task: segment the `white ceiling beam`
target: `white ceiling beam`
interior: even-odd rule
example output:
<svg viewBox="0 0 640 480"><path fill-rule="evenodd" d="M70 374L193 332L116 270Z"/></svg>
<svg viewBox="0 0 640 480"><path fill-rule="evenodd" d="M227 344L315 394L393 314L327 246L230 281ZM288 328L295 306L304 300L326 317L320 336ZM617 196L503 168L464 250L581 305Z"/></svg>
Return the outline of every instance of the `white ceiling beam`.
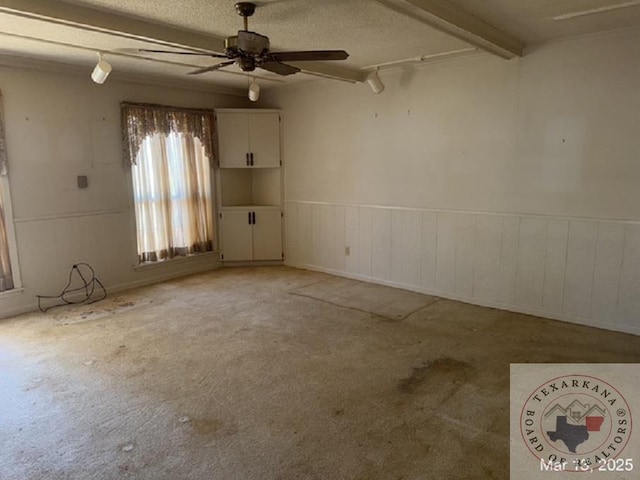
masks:
<svg viewBox="0 0 640 480"><path fill-rule="evenodd" d="M605 13L612 11L626 8L635 7L640 5L640 0L631 0L626 2L610 5L572 12L555 16L553 18L554 21L558 21L569 20L580 17L584 16L595 15Z"/></svg>
<svg viewBox="0 0 640 480"><path fill-rule="evenodd" d="M83 30L104 32L109 34L153 42L169 46L192 48L216 52L224 52L224 39L211 35L205 35L187 31L132 18L127 16L59 1L43 0L0 0L0 12L11 14L27 18L33 18L59 24L70 25Z"/></svg>
<svg viewBox="0 0 640 480"><path fill-rule="evenodd" d="M380 3L396 11L403 13L481 49L505 59L522 56L525 46L523 42L518 39L499 30L495 27L474 16L447 0L376 0Z"/></svg>
<svg viewBox="0 0 640 480"><path fill-rule="evenodd" d="M162 45L220 53L224 53L224 38L213 35L207 35L171 27L133 18L119 14L59 1L43 0L0 0L0 12L6 13L23 17L37 19L53 23L72 26L81 29L106 33L112 35L141 40ZM360 82L364 81L364 74L357 70L325 64L308 62L301 67L305 72L342 80Z"/></svg>

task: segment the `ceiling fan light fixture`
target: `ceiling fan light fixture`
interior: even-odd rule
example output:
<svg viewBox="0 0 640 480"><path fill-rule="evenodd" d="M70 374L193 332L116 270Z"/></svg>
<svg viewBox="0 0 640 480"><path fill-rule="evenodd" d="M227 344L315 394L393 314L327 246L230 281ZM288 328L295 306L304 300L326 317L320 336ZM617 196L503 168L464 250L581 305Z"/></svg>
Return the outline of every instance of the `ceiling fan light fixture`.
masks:
<svg viewBox="0 0 640 480"><path fill-rule="evenodd" d="M258 101L260 93L260 88L259 84L256 83L255 78L253 78L249 86L248 93L248 97L250 101L254 102Z"/></svg>
<svg viewBox="0 0 640 480"><path fill-rule="evenodd" d="M371 71L367 76L366 80L370 87L372 91L376 94L381 93L385 88L385 87L380 78L378 74L378 69Z"/></svg>
<svg viewBox="0 0 640 480"><path fill-rule="evenodd" d="M112 67L109 63L102 59L102 54L98 52L98 62L95 67L91 75L92 80L97 84L103 84L106 80L112 70Z"/></svg>

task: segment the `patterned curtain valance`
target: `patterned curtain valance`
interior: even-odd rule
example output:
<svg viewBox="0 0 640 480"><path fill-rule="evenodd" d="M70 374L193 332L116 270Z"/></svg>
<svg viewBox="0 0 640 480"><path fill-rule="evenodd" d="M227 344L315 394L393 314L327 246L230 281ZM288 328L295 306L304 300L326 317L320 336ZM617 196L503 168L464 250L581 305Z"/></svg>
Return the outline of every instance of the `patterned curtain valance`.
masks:
<svg viewBox="0 0 640 480"><path fill-rule="evenodd" d="M123 102L121 106L123 131L124 162L127 167L134 164L142 143L146 137L160 134L168 135L173 132L190 135L199 139L202 144L209 159L213 163L214 141L214 115L213 110L190 109L166 106Z"/></svg>
<svg viewBox="0 0 640 480"><path fill-rule="evenodd" d="M7 164L8 162L7 157L6 142L4 120L4 109L2 96L2 92L0 90L0 175L7 175Z"/></svg>

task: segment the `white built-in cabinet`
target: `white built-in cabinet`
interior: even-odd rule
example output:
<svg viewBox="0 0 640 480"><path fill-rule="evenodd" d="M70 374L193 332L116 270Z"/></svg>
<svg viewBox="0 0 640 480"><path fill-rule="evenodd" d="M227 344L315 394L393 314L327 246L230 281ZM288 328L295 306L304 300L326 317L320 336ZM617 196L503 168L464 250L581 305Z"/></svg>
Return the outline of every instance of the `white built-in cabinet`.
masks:
<svg viewBox="0 0 640 480"><path fill-rule="evenodd" d="M257 112L253 111L229 111L218 113L218 141L220 164L220 168L266 168L277 167L281 166L280 143L280 114L276 111Z"/></svg>
<svg viewBox="0 0 640 480"><path fill-rule="evenodd" d="M269 261L283 260L282 221L282 186L280 112L276 110L216 109L217 139L219 166L216 172L221 258L223 262Z"/></svg>

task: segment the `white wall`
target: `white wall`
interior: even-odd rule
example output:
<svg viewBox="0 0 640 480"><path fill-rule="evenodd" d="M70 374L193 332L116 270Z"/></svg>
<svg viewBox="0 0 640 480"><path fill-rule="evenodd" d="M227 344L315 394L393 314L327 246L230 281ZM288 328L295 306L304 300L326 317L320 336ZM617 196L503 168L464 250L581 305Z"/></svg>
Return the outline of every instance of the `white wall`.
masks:
<svg viewBox="0 0 640 480"><path fill-rule="evenodd" d="M0 295L0 317L35 308L36 294L53 295L59 293L66 283L68 273L74 263L87 262L95 268L98 278L112 291L217 266L216 257L197 258L136 271L132 268L136 255L133 213L131 206L131 176L122 164L120 101L133 101L206 108L247 106L243 98L164 87L123 82L111 77L103 86L94 85L88 77L0 66L0 88L3 92L9 164L9 178L21 277L24 290L21 294L12 293ZM76 187L76 175L88 175L89 188L81 190Z"/></svg>
<svg viewBox="0 0 640 480"><path fill-rule="evenodd" d="M506 61L484 55L380 73L387 90L374 96L366 86L324 81L279 91L267 99L271 105L284 109L284 127L287 216L287 263L319 269L472 302L640 334L640 130L638 121L640 109L640 29L573 39L537 47L520 60Z"/></svg>

